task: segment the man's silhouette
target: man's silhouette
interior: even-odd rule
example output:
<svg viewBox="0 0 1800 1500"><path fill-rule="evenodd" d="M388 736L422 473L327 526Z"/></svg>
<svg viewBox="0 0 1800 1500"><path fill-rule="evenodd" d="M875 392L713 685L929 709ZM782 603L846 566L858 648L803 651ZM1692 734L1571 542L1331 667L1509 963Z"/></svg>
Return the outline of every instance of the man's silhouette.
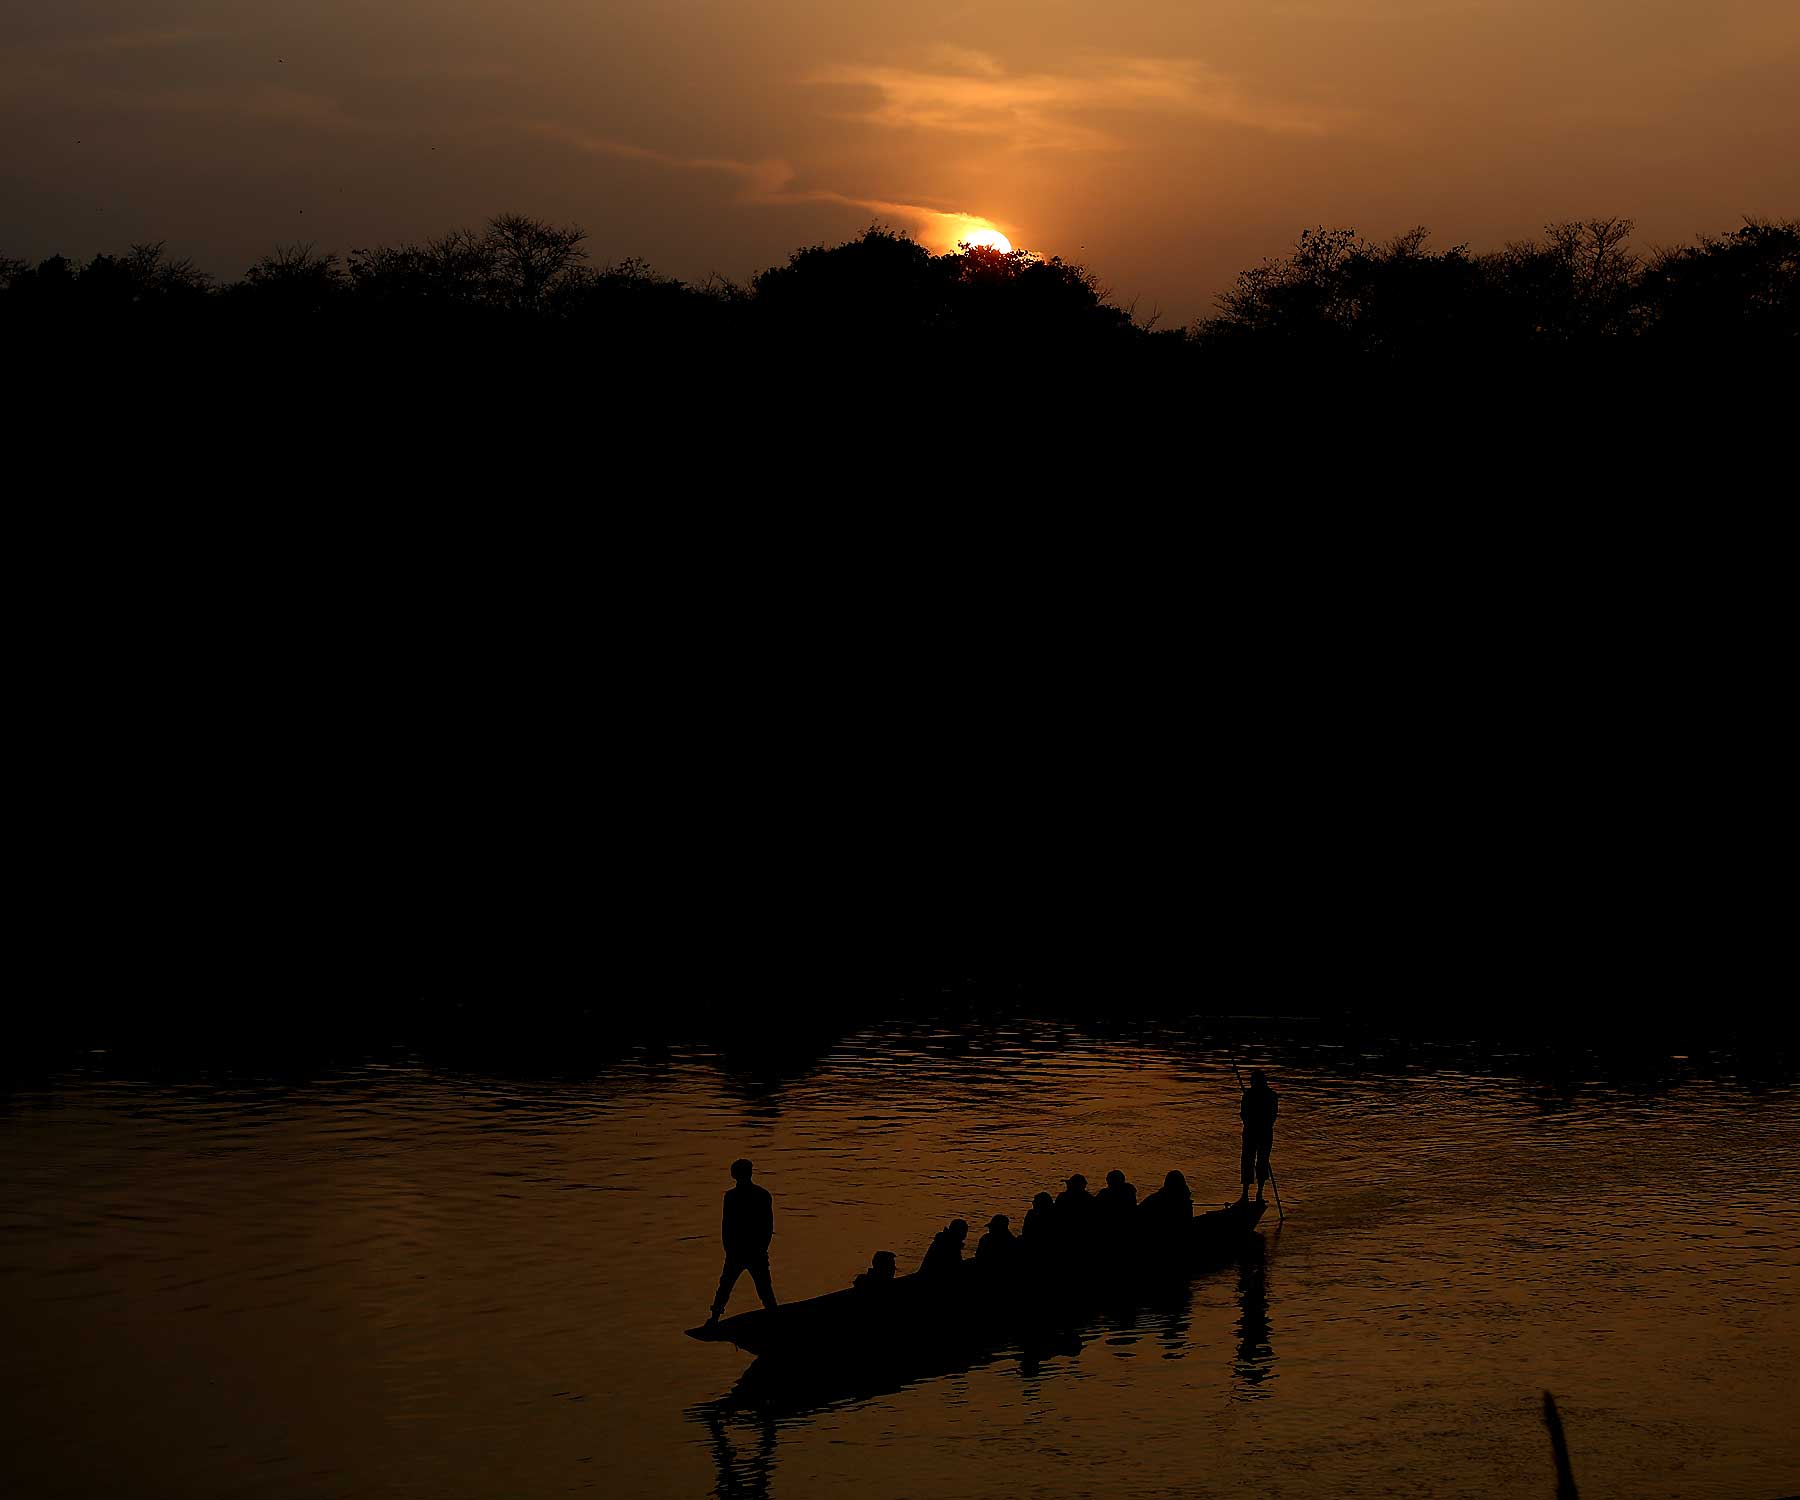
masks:
<svg viewBox="0 0 1800 1500"><path fill-rule="evenodd" d="M1086 1177L1078 1173L1067 1179L1065 1189L1055 1200L1056 1212L1063 1222L1072 1227L1085 1229L1097 1207L1096 1200L1088 1193Z"/></svg>
<svg viewBox="0 0 1800 1500"><path fill-rule="evenodd" d="M965 1220L953 1219L946 1228L935 1235L920 1267L920 1274L935 1279L950 1273L961 1263L963 1246L969 1229Z"/></svg>
<svg viewBox="0 0 1800 1500"><path fill-rule="evenodd" d="M1163 1186L1149 1195L1140 1206L1137 1216L1139 1223L1153 1235L1169 1235L1180 1232L1191 1219L1193 1211L1191 1193L1180 1170L1171 1170L1166 1176Z"/></svg>
<svg viewBox="0 0 1800 1500"><path fill-rule="evenodd" d="M990 1271L1002 1270L1009 1266L1019 1246L1019 1239L1011 1232L1009 1216L997 1213L990 1219L987 1229L977 1245L975 1257L977 1264Z"/></svg>
<svg viewBox="0 0 1800 1500"><path fill-rule="evenodd" d="M896 1255L890 1251L879 1251L874 1253L869 1269L856 1275L852 1283L855 1288L865 1290L877 1290L891 1285L895 1279L896 1269Z"/></svg>
<svg viewBox="0 0 1800 1500"><path fill-rule="evenodd" d="M1096 1201L1105 1220L1111 1224L1128 1223L1137 1204L1136 1187L1126 1179L1122 1171L1115 1169L1107 1173L1106 1184L1096 1195Z"/></svg>
<svg viewBox="0 0 1800 1500"><path fill-rule="evenodd" d="M1240 1175L1242 1187L1239 1202L1246 1202L1254 1170L1258 1202L1263 1202L1263 1185L1269 1176L1273 1131L1278 1109L1278 1097L1268 1085L1262 1069L1252 1069L1250 1086L1244 1092L1240 1108L1243 1130Z"/></svg>
<svg viewBox="0 0 1800 1500"><path fill-rule="evenodd" d="M747 1269L765 1308L776 1308L768 1260L768 1249L773 1230L771 1194L751 1181L752 1163L744 1158L732 1163L730 1170L737 1184L725 1193L721 1232L726 1257L712 1308L708 1326L716 1324L725 1308L738 1277Z"/></svg>

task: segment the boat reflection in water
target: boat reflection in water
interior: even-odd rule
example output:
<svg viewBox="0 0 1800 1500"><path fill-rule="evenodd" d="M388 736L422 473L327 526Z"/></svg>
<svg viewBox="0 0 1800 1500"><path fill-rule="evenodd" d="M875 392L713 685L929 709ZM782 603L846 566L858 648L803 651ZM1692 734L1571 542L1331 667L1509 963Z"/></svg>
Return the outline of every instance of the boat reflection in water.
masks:
<svg viewBox="0 0 1800 1500"><path fill-rule="evenodd" d="M706 1422L718 1417L738 1419L749 1413L786 1421L896 1393L923 1382L966 1373L974 1369L1014 1363L1021 1378L1038 1376L1046 1360L1079 1354L1085 1341L1078 1331L1046 1332L1017 1347L991 1350L964 1348L935 1357L915 1352L904 1357L811 1363L763 1357L752 1362L726 1396L691 1409L690 1415Z"/></svg>
<svg viewBox="0 0 1800 1500"><path fill-rule="evenodd" d="M1038 1337L1023 1346L1007 1350L971 1352L933 1360L862 1361L846 1365L760 1358L752 1362L726 1396L689 1408L688 1417L706 1427L717 1474L713 1493L717 1500L768 1500L780 1427L798 1424L827 1411L856 1406L926 1382L993 1366L1009 1366L1025 1382L1040 1376L1045 1361L1075 1355L1083 1348L1083 1337L1072 1330Z"/></svg>
<svg viewBox="0 0 1800 1500"><path fill-rule="evenodd" d="M711 1449L717 1473L713 1494L720 1500L768 1500L777 1440L777 1419L771 1411L732 1411L725 1402L704 1404L691 1410L689 1415L706 1426L711 1438Z"/></svg>

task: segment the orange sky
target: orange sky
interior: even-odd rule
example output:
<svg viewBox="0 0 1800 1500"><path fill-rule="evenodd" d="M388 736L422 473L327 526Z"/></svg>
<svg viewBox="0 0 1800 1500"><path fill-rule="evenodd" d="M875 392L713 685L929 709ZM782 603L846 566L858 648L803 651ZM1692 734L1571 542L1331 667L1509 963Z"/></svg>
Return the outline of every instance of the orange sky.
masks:
<svg viewBox="0 0 1800 1500"><path fill-rule="evenodd" d="M279 241L338 248L427 234L510 209L585 225L598 261L639 254L670 274L746 276L803 243L843 239L876 218L938 243L989 220L1022 246L1087 261L1120 298L1179 322L1200 314L1239 268L1284 248L1307 224L1348 224L1375 238L1426 222L1440 243L1496 244L1562 217L1622 214L1638 220L1640 244L1732 228L1742 214L1800 215L1800 4L1793 0L979 0L311 0L60 0L0 17L0 254L82 254L152 238L230 275Z"/></svg>

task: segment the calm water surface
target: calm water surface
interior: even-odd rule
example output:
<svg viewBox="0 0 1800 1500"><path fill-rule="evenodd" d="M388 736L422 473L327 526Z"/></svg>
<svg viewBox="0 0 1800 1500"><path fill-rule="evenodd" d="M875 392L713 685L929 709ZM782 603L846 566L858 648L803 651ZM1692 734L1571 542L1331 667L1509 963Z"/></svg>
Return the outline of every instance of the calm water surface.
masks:
<svg viewBox="0 0 1800 1500"><path fill-rule="evenodd" d="M266 1496L889 1496L1298 1494L1550 1496L1554 1483L1537 1407L1543 1387L1560 1396L1584 1496L1769 1497L1800 1491L1800 1093L1694 1080L1639 1094L1429 1068L1349 1073L1326 1053L1274 1072L1284 1102L1276 1159L1289 1217L1260 1262L1195 1279L1190 1294L1090 1324L1080 1354L1023 1365L1015 1352L905 1386L756 1410L729 1399L746 1357L680 1336L704 1316L718 1268L717 1216L729 1160L747 1153L777 1200L774 1281L785 1299L837 1289L881 1247L914 1264L945 1219L1023 1213L1032 1191L1119 1165L1146 1191L1180 1165L1203 1202L1235 1194L1235 1092L1227 1052L1171 1041L1096 1041L1024 1025L949 1036L879 1028L842 1042L812 1070L772 1088L743 1082L700 1053L622 1063L583 1081L498 1082L406 1063L359 1068L298 1085L206 1088L79 1074L6 1098L0 1117L0 1494L13 1495ZM755 1305L746 1277L732 1309Z"/></svg>

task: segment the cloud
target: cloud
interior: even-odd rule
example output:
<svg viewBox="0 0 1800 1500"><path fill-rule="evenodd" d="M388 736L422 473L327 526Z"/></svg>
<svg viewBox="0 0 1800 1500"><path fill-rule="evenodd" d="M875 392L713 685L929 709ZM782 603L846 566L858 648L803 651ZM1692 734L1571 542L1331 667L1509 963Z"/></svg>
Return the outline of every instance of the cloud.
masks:
<svg viewBox="0 0 1800 1500"><path fill-rule="evenodd" d="M946 71L995 78L1004 76L1004 66L989 53L947 44L943 44L931 49L929 55L940 63Z"/></svg>
<svg viewBox="0 0 1800 1500"><path fill-rule="evenodd" d="M1008 74L986 54L939 48L933 55L940 66L935 70L839 63L812 74L810 82L872 90L873 99L851 117L895 129L940 131L995 138L1016 149L1083 152L1123 149L1129 142L1095 121L1097 116L1126 111L1203 119L1276 133L1323 134L1348 122L1347 113L1257 98L1224 74L1194 59L1123 58L1103 61L1087 72Z"/></svg>
<svg viewBox="0 0 1800 1500"><path fill-rule="evenodd" d="M528 132L590 154L651 164L674 170L717 173L737 180L741 184L740 200L766 203L779 197L795 176L794 169L784 161L773 159L750 162L721 158L688 157L598 136L550 122L531 122L524 127Z"/></svg>
<svg viewBox="0 0 1800 1500"><path fill-rule="evenodd" d="M913 202L849 194L825 188L798 186L796 170L787 162L772 158L751 162L715 157L687 157L598 136L547 122L534 122L525 127L531 133L589 154L649 164L671 170L722 175L738 184L735 201L748 205L782 207L823 204L862 210L910 230L929 248L949 250L978 229L1002 227L984 216Z"/></svg>

